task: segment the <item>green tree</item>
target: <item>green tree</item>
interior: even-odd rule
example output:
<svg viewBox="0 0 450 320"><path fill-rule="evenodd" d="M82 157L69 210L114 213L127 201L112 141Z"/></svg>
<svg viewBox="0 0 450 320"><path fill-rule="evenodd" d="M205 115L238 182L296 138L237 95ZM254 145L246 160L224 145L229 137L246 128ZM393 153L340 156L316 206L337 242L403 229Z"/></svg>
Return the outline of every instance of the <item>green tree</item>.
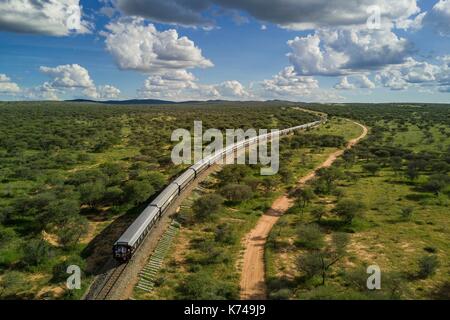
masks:
<svg viewBox="0 0 450 320"><path fill-rule="evenodd" d="M308 249L319 249L323 247L325 243L324 240L324 235L321 230L319 226L315 224L309 224L305 225L300 225L297 230L297 243L301 246Z"/></svg>
<svg viewBox="0 0 450 320"><path fill-rule="evenodd" d="M355 200L351 199L346 199L339 201L334 209L334 211L338 216L342 217L347 224L351 224L356 217L360 217L363 215L366 208L365 204L360 201Z"/></svg>
<svg viewBox="0 0 450 320"><path fill-rule="evenodd" d="M376 163L369 163L362 165L363 170L367 172L373 176L380 170L380 166Z"/></svg>
<svg viewBox="0 0 450 320"><path fill-rule="evenodd" d="M217 278L213 278L208 272L201 271L187 276L185 280L177 289L178 295L177 299L204 300L223 300L238 299L238 287L228 282L218 280Z"/></svg>
<svg viewBox="0 0 450 320"><path fill-rule="evenodd" d="M326 248L319 250L313 250L300 256L297 261L297 267L304 272L307 277L311 278L316 275L320 275L322 279L322 285L325 285L326 277L332 266L344 257L347 253L346 249L349 239L347 234L341 233L334 233L331 242Z"/></svg>
<svg viewBox="0 0 450 320"><path fill-rule="evenodd" d="M432 192L437 196L438 196L440 192L446 188L449 185L450 181L450 177L444 174L436 174L431 176L430 176L424 186L425 190Z"/></svg>
<svg viewBox="0 0 450 320"><path fill-rule="evenodd" d="M323 182L325 187L325 190L323 190L325 194L329 194L334 186L335 182L342 177L342 173L338 168L334 167L331 167L327 168L322 168L317 171L316 176L317 176L319 181Z"/></svg>
<svg viewBox="0 0 450 320"><path fill-rule="evenodd" d="M227 244L231 244L235 243L236 239L234 233L233 234L233 229L231 225L227 223L223 223L218 225L215 231L215 241L218 242Z"/></svg>
<svg viewBox="0 0 450 320"><path fill-rule="evenodd" d="M207 194L195 200L192 207L195 216L198 220L202 221L208 218L216 212L221 208L223 203L223 199L221 196L214 194Z"/></svg>
<svg viewBox="0 0 450 320"><path fill-rule="evenodd" d="M319 223L324 215L325 215L326 211L325 207L323 206L317 206L313 208L312 207L311 214Z"/></svg>
<svg viewBox="0 0 450 320"><path fill-rule="evenodd" d="M155 193L154 189L150 183L143 181L136 181L132 180L127 182L123 188L125 199L129 202L135 205L142 203L145 201Z"/></svg>
<svg viewBox="0 0 450 320"><path fill-rule="evenodd" d="M98 205L103 199L106 190L105 185L103 181L100 180L95 182L90 182L82 184L78 187L78 191L80 194L80 199L81 203L94 207Z"/></svg>
<svg viewBox="0 0 450 320"><path fill-rule="evenodd" d="M403 161L401 157L395 156L391 158L389 163L391 168L394 172L397 177L401 171L403 166L402 161Z"/></svg>
<svg viewBox="0 0 450 320"><path fill-rule="evenodd" d="M60 244L65 248L70 248L77 244L82 236L87 232L88 228L88 223L87 219L81 216L73 216L67 219L65 224L61 228L57 229L57 236L58 234Z"/></svg>
<svg viewBox="0 0 450 320"><path fill-rule="evenodd" d="M310 204L312 200L316 197L314 192L311 188L307 187L298 189L294 192L294 196L296 196L298 205L301 209L301 213L303 214L305 208Z"/></svg>
<svg viewBox="0 0 450 320"><path fill-rule="evenodd" d="M418 262L419 266L419 270L418 274L419 278L425 279L435 274L436 270L439 266L439 261L436 255L425 255L420 258Z"/></svg>
<svg viewBox="0 0 450 320"><path fill-rule="evenodd" d="M220 192L227 200L235 202L240 202L245 201L252 198L253 197L253 193L250 187L246 185L232 184L230 184L223 187Z"/></svg>
<svg viewBox="0 0 450 320"><path fill-rule="evenodd" d="M24 256L23 261L26 265L35 266L40 264L48 259L50 255L50 248L46 241L39 239L32 239L27 241L23 247L23 252Z"/></svg>
<svg viewBox="0 0 450 320"><path fill-rule="evenodd" d="M413 181L417 179L419 176L419 170L417 166L414 162L409 162L405 174L409 180Z"/></svg>

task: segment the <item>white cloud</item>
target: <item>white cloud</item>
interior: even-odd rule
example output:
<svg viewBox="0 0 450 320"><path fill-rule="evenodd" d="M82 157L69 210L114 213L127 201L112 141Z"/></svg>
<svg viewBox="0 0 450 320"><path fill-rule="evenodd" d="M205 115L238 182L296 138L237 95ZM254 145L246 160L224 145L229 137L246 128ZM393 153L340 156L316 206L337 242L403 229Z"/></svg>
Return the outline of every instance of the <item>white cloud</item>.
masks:
<svg viewBox="0 0 450 320"><path fill-rule="evenodd" d="M269 80L264 80L261 84L262 88L270 95L282 97L299 97L311 94L312 90L319 88L318 81L312 77L308 76L300 76L297 74L292 66L290 66L285 68L271 79Z"/></svg>
<svg viewBox="0 0 450 320"><path fill-rule="evenodd" d="M423 25L424 20L427 14L427 12L421 12L414 17L403 19L398 20L395 24L395 27L399 29L408 30L413 30L413 31L421 29Z"/></svg>
<svg viewBox="0 0 450 320"><path fill-rule="evenodd" d="M375 84L365 75L358 75L354 77L356 83L359 88L373 89L375 88Z"/></svg>
<svg viewBox="0 0 450 320"><path fill-rule="evenodd" d="M199 83L192 73L182 70L171 70L165 73L149 76L145 81L143 86L138 91L138 95L143 98L150 98L167 99L176 101L191 100L220 99L228 99L232 100L241 99L247 99L252 96L244 87L241 83L235 80L227 81L217 84L205 84Z"/></svg>
<svg viewBox="0 0 450 320"><path fill-rule="evenodd" d="M186 37L179 37L177 31L172 29L160 32L155 27L153 24L146 25L143 19L135 18L131 19L121 19L106 26L107 31L101 34L105 36L106 48L112 54L116 62L121 69L128 70L133 70L145 72L155 72L162 73L170 69L185 69L198 67L203 68L214 66L211 61L203 57L200 49L195 46L194 42Z"/></svg>
<svg viewBox="0 0 450 320"><path fill-rule="evenodd" d="M0 30L12 32L40 34L59 36L65 36L74 33L89 33L91 27L89 23L82 19L82 9L78 0L5 0L0 2Z"/></svg>
<svg viewBox="0 0 450 320"><path fill-rule="evenodd" d="M196 86L195 81L196 80L193 74L188 72L185 70L171 70L165 73L149 76L145 81L143 87L139 91L139 96L147 98L153 98L176 99L177 97L182 95L182 89L194 88Z"/></svg>
<svg viewBox="0 0 450 320"><path fill-rule="evenodd" d="M374 89L375 85L366 75L362 74L360 75L345 76L341 78L340 82L335 85L334 88L340 90L352 90L357 88L366 89Z"/></svg>
<svg viewBox="0 0 450 320"><path fill-rule="evenodd" d="M428 13L425 18L426 23L427 23L433 27L443 36L450 36L450 0L439 0Z"/></svg>
<svg viewBox="0 0 450 320"><path fill-rule="evenodd" d="M8 76L4 74L0 74L0 93L5 94L15 94L21 91L20 87L16 83L11 81L11 80Z"/></svg>
<svg viewBox="0 0 450 320"><path fill-rule="evenodd" d="M54 67L41 66L40 71L53 79L36 88L29 93L30 96L36 96L53 100L57 99L58 94L65 94L67 90L71 91L80 90L84 96L94 99L112 99L120 97L120 90L113 86L109 85L104 85L97 87L91 78L87 69L77 64L69 64L67 65L61 65Z"/></svg>
<svg viewBox="0 0 450 320"><path fill-rule="evenodd" d="M26 89L24 93L24 98L28 99L29 100L50 100L55 101L60 100L58 96L58 95L62 93L59 89L52 87L52 85L48 82L46 82L41 85L30 89Z"/></svg>
<svg viewBox="0 0 450 320"><path fill-rule="evenodd" d="M98 98L101 99L116 99L120 97L121 93L121 91L117 88L113 86L109 85L102 85L104 86L99 86L97 92L98 90Z"/></svg>
<svg viewBox="0 0 450 320"><path fill-rule="evenodd" d="M345 75L354 72L380 68L386 65L402 63L407 55L411 50L410 45L406 39L399 37L391 31L386 29L374 30L370 31L364 30L350 30L343 29L339 30L318 30L313 35L309 35L305 37L298 37L287 42L293 52L288 54L289 59L298 74L303 75Z"/></svg>
<svg viewBox="0 0 450 320"><path fill-rule="evenodd" d="M349 77L345 76L343 77L342 77L339 83L334 86L335 89L342 90L351 90L356 89L356 86L353 84L349 83L348 78Z"/></svg>
<svg viewBox="0 0 450 320"><path fill-rule="evenodd" d="M293 40L289 40L288 44L292 50L292 52L288 54L289 59L298 74L307 75L333 75L341 73L340 69L349 59L342 53L337 52L329 47L321 48L321 38L318 33L304 37L297 37Z"/></svg>
<svg viewBox="0 0 450 320"><path fill-rule="evenodd" d="M88 70L81 66L77 64L72 64L70 65L60 65L56 67L51 67L41 66L40 69L41 72L50 76L53 77L51 84L53 87L62 88L90 88L94 86L94 82L90 77Z"/></svg>
<svg viewBox="0 0 450 320"><path fill-rule="evenodd" d="M215 86L216 89L222 97L229 98L245 98L250 97L250 95L241 83L235 80L230 80L232 81L227 81L223 82L220 84Z"/></svg>
<svg viewBox="0 0 450 320"><path fill-rule="evenodd" d="M450 78L450 69L443 56L441 60L444 62L440 65L436 65L425 61L418 61L409 56L403 64L388 66L376 74L376 80L381 83L385 87L389 88L392 90L404 90L412 86L434 86L441 87L447 85Z"/></svg>

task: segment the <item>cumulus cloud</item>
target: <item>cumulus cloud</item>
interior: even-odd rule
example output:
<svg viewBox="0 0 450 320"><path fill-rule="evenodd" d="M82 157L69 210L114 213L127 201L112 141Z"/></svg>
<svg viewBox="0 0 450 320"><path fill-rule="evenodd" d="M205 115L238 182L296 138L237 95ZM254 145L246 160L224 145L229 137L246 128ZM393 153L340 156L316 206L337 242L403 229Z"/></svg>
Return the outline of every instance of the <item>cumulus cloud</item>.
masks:
<svg viewBox="0 0 450 320"><path fill-rule="evenodd" d="M250 95L241 83L235 80L230 80L232 81L225 81L220 84L215 86L216 89L222 97L229 98L227 97L234 98L245 98L250 97Z"/></svg>
<svg viewBox="0 0 450 320"><path fill-rule="evenodd" d="M345 77L342 77L339 83L334 86L335 89L342 90L352 90L356 88L356 86L348 81L348 77L347 76L343 76Z"/></svg>
<svg viewBox="0 0 450 320"><path fill-rule="evenodd" d="M56 67L51 67L41 66L40 69L41 72L50 76L53 77L51 84L53 87L72 88L89 88L94 86L94 82L90 77L88 70L77 64L66 65L60 65Z"/></svg>
<svg viewBox="0 0 450 320"><path fill-rule="evenodd" d="M450 36L450 0L439 0L432 8L427 14L425 18L426 23L427 23L433 27L443 36Z"/></svg>
<svg viewBox="0 0 450 320"><path fill-rule="evenodd" d="M120 95L120 90L113 86L109 85L105 85L97 87L89 74L88 70L77 64L69 64L67 65L61 65L54 67L41 66L40 71L52 78L52 80L44 83L44 84L30 91L29 94L31 97L35 96L40 97L45 99L56 100L59 94L63 94L69 91L79 90L85 96L94 99L109 99L118 98Z"/></svg>
<svg viewBox="0 0 450 320"><path fill-rule="evenodd" d="M196 87L195 80L196 80L193 74L188 72L185 70L172 70L165 73L149 76L145 81L143 87L139 91L139 96L147 98L156 98L175 99L179 96L181 96L184 89L191 89Z"/></svg>
<svg viewBox="0 0 450 320"><path fill-rule="evenodd" d="M240 82L235 80L227 81L217 84L205 84L199 83L192 73L182 70L172 70L165 73L150 76L145 80L144 84L138 91L139 96L145 98L149 98L168 99L177 101L188 100L223 99L237 100L238 99L249 99L251 95Z"/></svg>
<svg viewBox="0 0 450 320"><path fill-rule="evenodd" d="M121 19L105 26L108 31L101 33L105 36L106 48L112 54L119 68L126 70L134 70L144 72L163 72L169 69L207 68L213 66L211 61L202 56L201 50L195 46L194 42L186 37L179 37L177 31L172 29L161 32L157 30L153 24L146 25L144 20L139 18L134 18L130 19Z"/></svg>
<svg viewBox="0 0 450 320"><path fill-rule="evenodd" d="M58 95L64 93L59 89L55 88L48 82L44 82L43 84L32 88L28 88L24 90L23 95L24 98L28 100L48 100L55 101L60 100Z"/></svg>
<svg viewBox="0 0 450 320"><path fill-rule="evenodd" d="M182 0L168 0L164 1L152 0L117 0L117 5L122 12L128 15L145 17L159 22L174 23L185 25L210 25L211 21L204 17L206 13L216 7L232 10L241 10L261 21L273 23L289 29L302 30L330 27L353 27L365 26L369 15L368 9L375 5L379 7L382 14L383 22L393 26L398 22L404 22L420 12L416 0L399 0L395 1L377 0L337 0L333 1L323 0L316 0L312 2L308 0L197 0L190 1Z"/></svg>
<svg viewBox="0 0 450 320"><path fill-rule="evenodd" d="M6 0L0 2L0 31L40 34L58 36L65 36L71 33L86 33L90 32L90 23L82 19L82 9L78 0Z"/></svg>
<svg viewBox="0 0 450 320"><path fill-rule="evenodd" d="M101 99L115 99L120 97L121 93L121 91L117 88L111 85L102 85L104 86L99 86L97 92L98 90L98 98Z"/></svg>
<svg viewBox="0 0 450 320"><path fill-rule="evenodd" d="M334 88L340 90L352 90L357 88L366 89L374 89L375 85L366 75L362 74L360 75L345 76L341 78L340 82L335 85Z"/></svg>
<svg viewBox="0 0 450 320"><path fill-rule="evenodd" d="M317 80L312 77L306 76L300 76L295 72L294 67L290 66L285 68L271 79L269 80L264 80L261 84L262 87L269 95L281 97L299 97L311 94L312 90L319 88L319 84Z"/></svg>
<svg viewBox="0 0 450 320"><path fill-rule="evenodd" d="M21 91L20 87L16 83L11 81L11 80L8 76L4 74L0 74L0 93L5 94L15 94Z"/></svg>
<svg viewBox="0 0 450 320"><path fill-rule="evenodd" d="M412 86L437 86L439 90L448 85L450 78L450 69L445 57L441 58L442 63L439 65L424 61L418 61L411 57L408 57L404 63L397 65L388 66L376 74L376 80L381 83L385 87L389 88L392 90L404 90Z"/></svg>
<svg viewBox="0 0 450 320"><path fill-rule="evenodd" d="M364 30L351 30L341 29L339 30L318 30L313 35L309 35L305 37L298 37L287 42L292 51L288 55L289 59L298 74L303 75L343 75L362 70L377 69L385 65L402 63L412 48L406 39L399 37L391 31L386 29L374 30L370 31Z"/></svg>

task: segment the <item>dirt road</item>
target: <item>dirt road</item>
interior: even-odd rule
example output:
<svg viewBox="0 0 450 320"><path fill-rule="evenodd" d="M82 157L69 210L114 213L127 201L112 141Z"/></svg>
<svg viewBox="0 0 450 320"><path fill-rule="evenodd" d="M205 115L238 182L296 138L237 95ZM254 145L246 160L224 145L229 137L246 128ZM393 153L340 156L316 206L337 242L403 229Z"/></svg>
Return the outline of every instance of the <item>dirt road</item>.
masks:
<svg viewBox="0 0 450 320"><path fill-rule="evenodd" d="M291 199L285 194L276 199L269 210L258 220L257 225L245 237L243 241L245 249L243 258L240 285L241 289L240 298L243 300L252 299L267 299L266 292L264 268L264 249L267 238L271 230L281 215L289 209L293 204ZM318 169L331 166L334 161L344 153L345 150L339 150L329 155L327 159L310 173L299 180L297 185L302 185L315 177L315 173ZM353 122L363 128L363 133L357 138L350 140L345 149L350 149L362 139L366 136L368 131L366 127L358 123Z"/></svg>

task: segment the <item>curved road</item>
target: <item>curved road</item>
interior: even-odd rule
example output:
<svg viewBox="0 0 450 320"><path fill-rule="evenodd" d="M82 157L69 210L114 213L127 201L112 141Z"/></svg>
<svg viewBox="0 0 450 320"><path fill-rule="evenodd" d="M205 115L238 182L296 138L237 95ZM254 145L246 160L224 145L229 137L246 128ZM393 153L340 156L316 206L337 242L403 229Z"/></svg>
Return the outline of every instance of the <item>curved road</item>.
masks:
<svg viewBox="0 0 450 320"><path fill-rule="evenodd" d="M278 220L281 215L285 212L293 205L293 201L289 199L286 193L275 200L270 208L258 221L255 227L245 237L243 241L245 248L243 259L240 286L241 290L240 297L243 300L250 299L259 300L267 298L266 291L265 280L264 249L267 238L272 228ZM329 155L329 157L309 174L299 179L298 183L299 187L315 177L315 174L318 169L331 166L336 159L342 155L344 151L351 148L367 135L368 129L360 123L352 121L363 129L363 133L358 137L349 141L344 150L339 150Z"/></svg>

